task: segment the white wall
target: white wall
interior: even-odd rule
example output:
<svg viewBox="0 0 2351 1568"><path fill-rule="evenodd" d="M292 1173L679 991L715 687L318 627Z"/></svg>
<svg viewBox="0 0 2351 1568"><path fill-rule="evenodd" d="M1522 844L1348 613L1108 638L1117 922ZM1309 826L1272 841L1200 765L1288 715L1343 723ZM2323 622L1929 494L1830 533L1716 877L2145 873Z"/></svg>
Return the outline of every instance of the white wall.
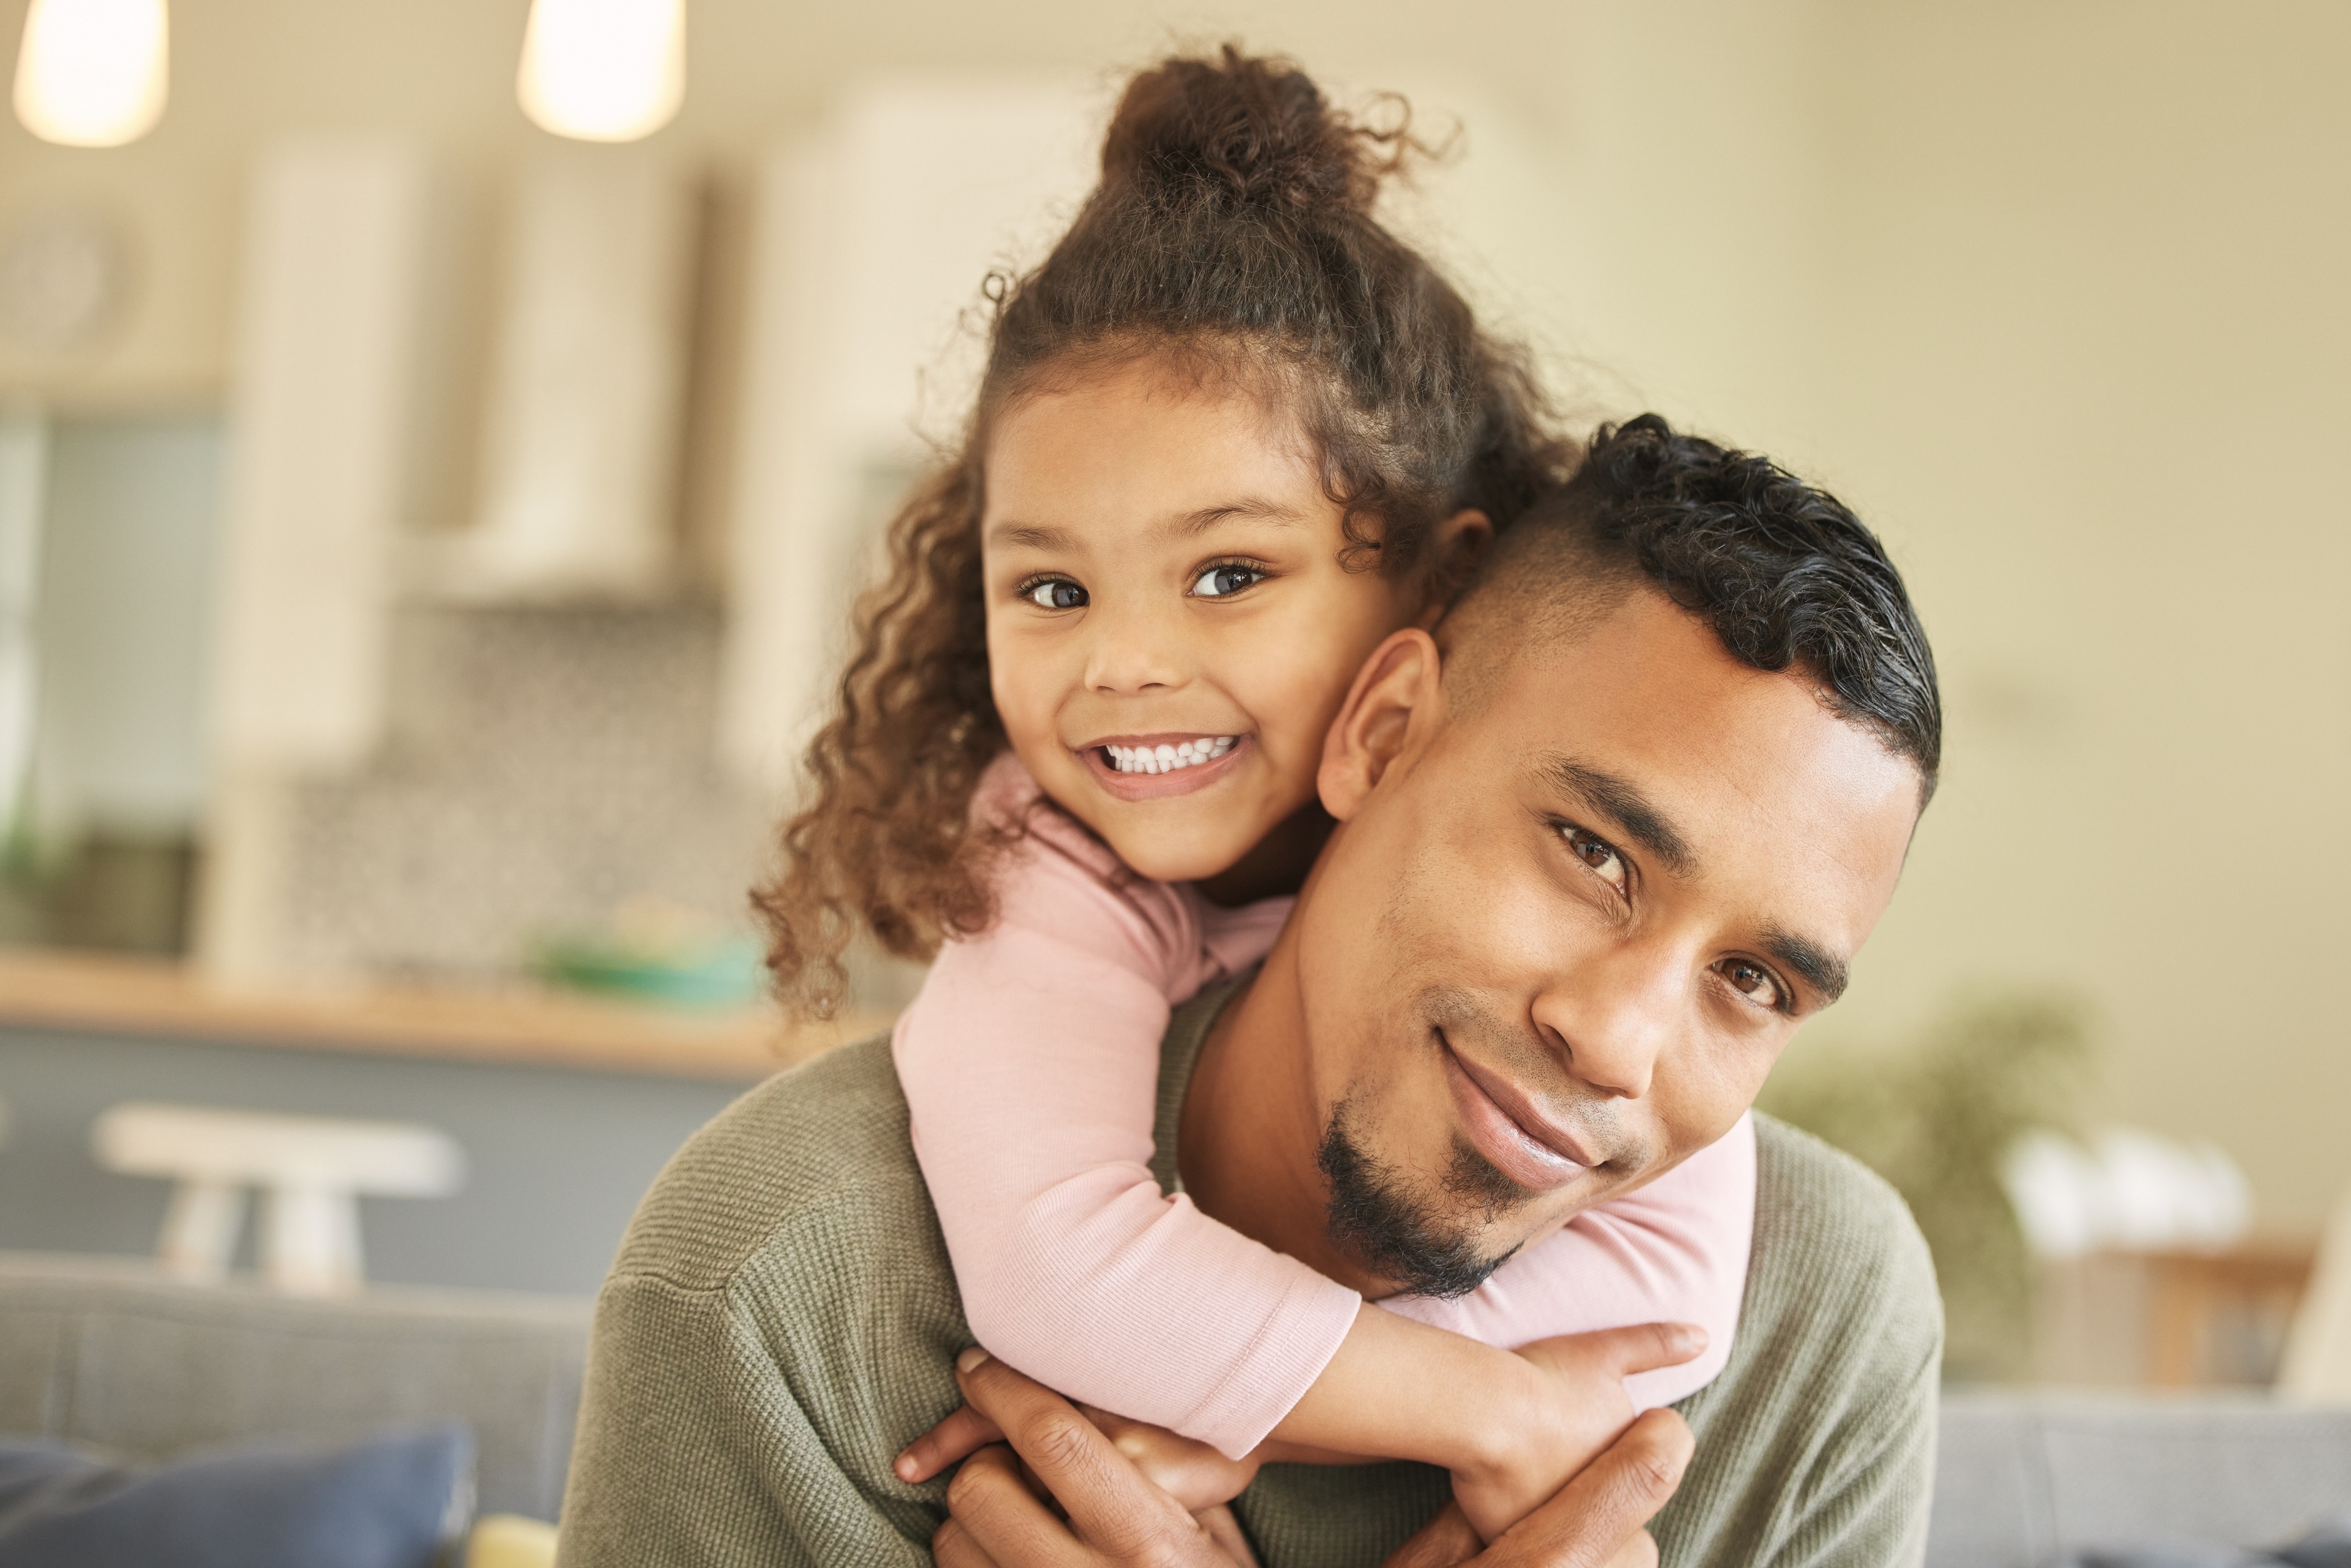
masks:
<svg viewBox="0 0 2351 1568"><path fill-rule="evenodd" d="M2056 981L2095 1003L2111 1051L2104 1103L2116 1115L2221 1140L2253 1173L2269 1224L2307 1229L2351 1176L2351 1143L2335 1126L2351 1089L2333 949L2351 851L2339 804L2351 793L2351 633L2334 597L2349 550L2332 455L2351 409L2346 160L2351 152L2351 13L2326 0L2220 7L2176 0L1945 7L1842 0L1628 6L1544 0L1441 5L1303 0L1124 7L1081 0L784 7L767 0L693 0L687 108L662 140L719 172L720 281L758 158L817 120L839 84L862 72L940 67L1096 71L1233 29L1354 86L1435 84L1468 124L1466 162L1430 199L1472 238L1477 290L1538 334L1589 409L1647 402L1775 452L1841 486L1887 534L1911 577L1944 662L1952 719L1946 788L1923 828L1906 887L1832 1030L1893 1031L1965 982ZM235 191L260 140L293 130L409 129L489 187L533 144L510 93L523 0L185 0L176 10L173 106L154 136L118 153L50 150L0 126L0 225L40 199L103 203L137 234L143 292L117 347L90 365L47 368L0 350L0 386L110 402L213 396L223 376ZM722 516L729 483L731 295L722 287L706 331L693 494Z"/></svg>

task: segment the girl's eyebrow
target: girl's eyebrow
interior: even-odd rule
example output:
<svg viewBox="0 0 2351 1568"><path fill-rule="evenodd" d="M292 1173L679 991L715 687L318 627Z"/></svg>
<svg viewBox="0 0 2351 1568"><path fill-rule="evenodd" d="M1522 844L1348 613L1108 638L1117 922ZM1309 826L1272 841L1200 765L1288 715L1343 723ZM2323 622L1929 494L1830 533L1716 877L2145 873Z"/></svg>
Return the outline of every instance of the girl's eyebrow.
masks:
<svg viewBox="0 0 2351 1568"><path fill-rule="evenodd" d="M1286 524L1303 521L1306 515L1294 507L1259 497L1248 497L1194 511L1173 519L1161 530L1166 537L1178 539L1194 538L1230 520L1259 520Z"/></svg>
<svg viewBox="0 0 2351 1568"><path fill-rule="evenodd" d="M1248 497L1199 509L1173 518L1159 529L1163 537L1174 539L1192 538L1232 520L1259 520L1290 525L1305 520L1305 514L1295 507L1262 498ZM1001 547L1019 547L1055 551L1072 551L1078 548L1075 535L1068 529L1005 520L987 529L986 542Z"/></svg>
<svg viewBox="0 0 2351 1568"><path fill-rule="evenodd" d="M1070 551L1076 548L1075 537L1065 529L1008 522L998 523L988 530L987 537L988 542L1001 546L1018 546L1048 550Z"/></svg>

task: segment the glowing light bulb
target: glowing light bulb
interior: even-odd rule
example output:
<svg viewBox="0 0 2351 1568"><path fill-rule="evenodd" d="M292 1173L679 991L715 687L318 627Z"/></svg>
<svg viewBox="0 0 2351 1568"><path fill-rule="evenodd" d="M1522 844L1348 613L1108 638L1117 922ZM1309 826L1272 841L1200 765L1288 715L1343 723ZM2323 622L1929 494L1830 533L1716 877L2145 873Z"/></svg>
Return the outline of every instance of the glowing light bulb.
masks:
<svg viewBox="0 0 2351 1568"><path fill-rule="evenodd" d="M684 94L684 0L532 0L518 76L517 95L524 111L544 130L567 137L597 141L631 141L653 133L674 116Z"/></svg>
<svg viewBox="0 0 2351 1568"><path fill-rule="evenodd" d="M134 141L158 122L167 99L168 21L165 0L32 0L26 18L14 88L14 104L18 118L32 133L52 142L82 147L112 147Z"/></svg>

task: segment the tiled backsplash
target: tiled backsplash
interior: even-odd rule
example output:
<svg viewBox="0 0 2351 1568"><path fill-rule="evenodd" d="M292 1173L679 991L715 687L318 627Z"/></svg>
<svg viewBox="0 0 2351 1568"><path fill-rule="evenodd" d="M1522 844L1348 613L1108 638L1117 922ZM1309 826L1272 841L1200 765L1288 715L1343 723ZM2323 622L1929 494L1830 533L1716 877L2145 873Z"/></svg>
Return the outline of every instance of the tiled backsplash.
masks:
<svg viewBox="0 0 2351 1568"><path fill-rule="evenodd" d="M552 933L593 926L626 901L654 898L734 922L747 920L746 890L768 864L771 811L720 770L712 753L720 625L711 609L530 609L412 606L394 620L388 743L361 774L301 787L289 844L286 962L294 976L478 981L507 978L525 967L535 944Z"/></svg>

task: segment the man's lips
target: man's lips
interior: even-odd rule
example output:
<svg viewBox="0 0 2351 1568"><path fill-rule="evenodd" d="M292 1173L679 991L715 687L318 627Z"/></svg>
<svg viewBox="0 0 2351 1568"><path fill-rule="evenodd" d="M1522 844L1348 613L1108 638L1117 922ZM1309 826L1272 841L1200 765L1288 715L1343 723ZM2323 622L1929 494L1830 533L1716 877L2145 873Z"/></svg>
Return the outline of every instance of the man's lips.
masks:
<svg viewBox="0 0 2351 1568"><path fill-rule="evenodd" d="M1471 1064L1455 1052L1439 1033L1440 1046L1447 1083L1468 1135L1479 1153L1513 1182L1531 1191L1549 1191L1564 1186L1601 1162L1572 1133L1543 1114L1516 1086L1488 1070Z"/></svg>
<svg viewBox="0 0 2351 1568"><path fill-rule="evenodd" d="M1116 799L1132 801L1163 799L1192 793L1228 777L1255 747L1255 736L1243 732L1223 756L1171 771L1153 774L1122 772L1110 765L1103 753L1106 745L1147 745L1192 738L1191 735L1106 737L1073 749L1096 784Z"/></svg>

